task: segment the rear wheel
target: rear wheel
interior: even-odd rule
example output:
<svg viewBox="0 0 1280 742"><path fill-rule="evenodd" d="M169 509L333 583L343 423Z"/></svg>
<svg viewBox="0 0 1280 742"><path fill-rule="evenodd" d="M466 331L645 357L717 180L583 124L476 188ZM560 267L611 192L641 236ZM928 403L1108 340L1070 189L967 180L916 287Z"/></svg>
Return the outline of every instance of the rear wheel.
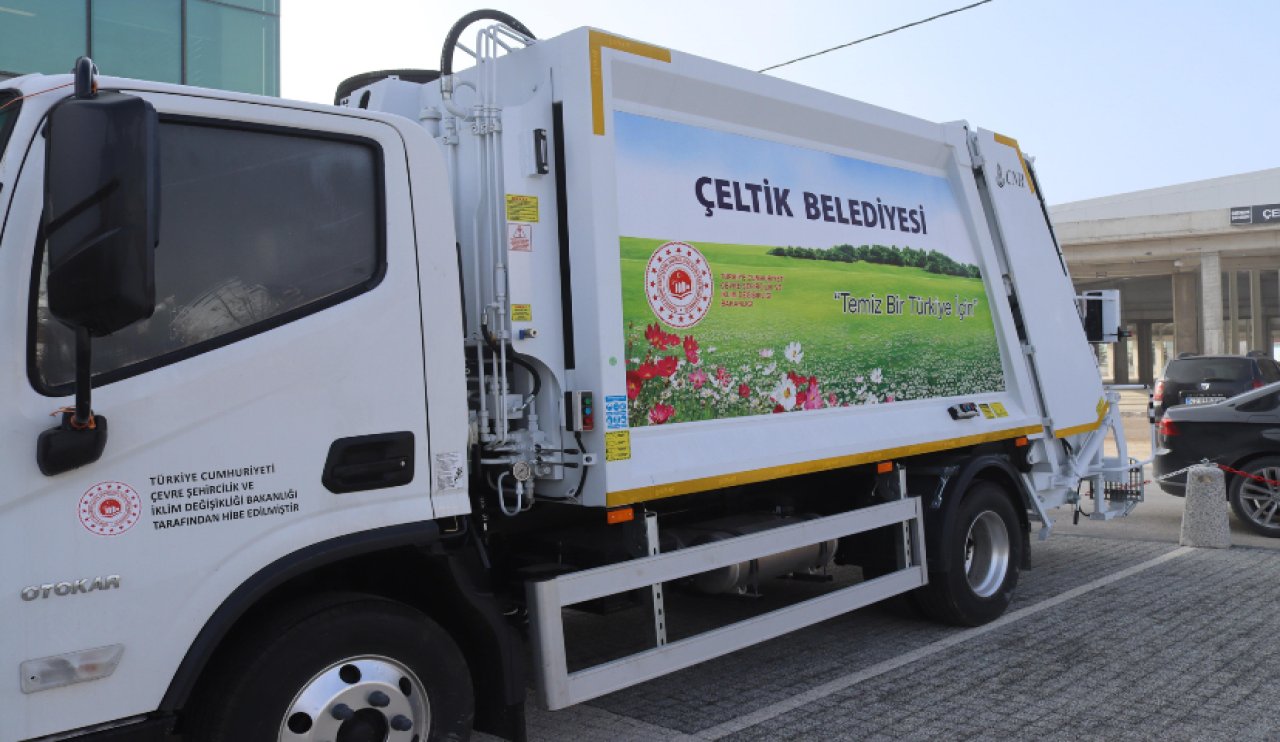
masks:
<svg viewBox="0 0 1280 742"><path fill-rule="evenodd" d="M200 742L226 740L301 742L423 742L430 740L465 740L469 735L473 712L472 685L463 656L444 631L426 616L402 604L377 598L350 596L325 600L280 614L267 621L220 662L209 681L202 686L185 725L184 739Z"/></svg>
<svg viewBox="0 0 1280 742"><path fill-rule="evenodd" d="M930 584L913 593L913 599L924 614L936 620L958 625L975 626L987 623L999 617L1007 609L1017 582L1023 547L1018 516L1005 490L992 482L978 481L971 486L962 499L942 541L948 550L946 571L930 572Z"/></svg>
<svg viewBox="0 0 1280 742"><path fill-rule="evenodd" d="M1230 501L1232 509L1247 528L1261 535L1275 538L1280 537L1280 484L1280 457L1264 457L1251 462L1241 469L1253 477L1259 477L1262 481L1240 475L1235 475L1230 486Z"/></svg>

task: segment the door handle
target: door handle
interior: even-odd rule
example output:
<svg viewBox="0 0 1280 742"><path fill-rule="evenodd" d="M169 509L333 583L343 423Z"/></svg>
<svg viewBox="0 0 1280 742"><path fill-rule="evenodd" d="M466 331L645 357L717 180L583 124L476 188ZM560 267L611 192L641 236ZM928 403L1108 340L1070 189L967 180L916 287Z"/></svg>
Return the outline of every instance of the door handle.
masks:
<svg viewBox="0 0 1280 742"><path fill-rule="evenodd" d="M366 476L376 474L381 474L398 471L404 468L408 463L407 458L397 458L389 460L343 465L334 468L333 475L339 478L348 478Z"/></svg>
<svg viewBox="0 0 1280 742"><path fill-rule="evenodd" d="M412 431L357 436L339 439L331 443L322 476L322 482L327 489L336 494L394 487L410 483L414 476L414 437Z"/></svg>

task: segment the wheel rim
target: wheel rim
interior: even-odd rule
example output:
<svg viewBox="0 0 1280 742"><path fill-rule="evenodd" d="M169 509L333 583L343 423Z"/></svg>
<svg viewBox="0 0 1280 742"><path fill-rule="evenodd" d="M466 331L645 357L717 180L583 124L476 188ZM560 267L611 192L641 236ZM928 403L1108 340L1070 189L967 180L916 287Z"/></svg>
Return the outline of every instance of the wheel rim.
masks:
<svg viewBox="0 0 1280 742"><path fill-rule="evenodd" d="M279 742L417 742L425 737L430 725L430 706L423 686L415 674L400 662L382 656L362 656L345 659L324 669L307 682L291 702L282 721L278 738Z"/></svg>
<svg viewBox="0 0 1280 742"><path fill-rule="evenodd" d="M978 515L970 526L966 537L964 558L966 576L971 589L978 597L987 598L995 594L1004 582L1008 570L1010 558L1010 544L1009 535L1002 518L994 511L984 511Z"/></svg>
<svg viewBox="0 0 1280 742"><path fill-rule="evenodd" d="M1274 485L1250 479L1243 479L1239 498L1242 512L1249 520L1266 529L1280 529L1280 493L1280 489ZM1280 481L1280 467L1266 467L1252 473L1270 481Z"/></svg>

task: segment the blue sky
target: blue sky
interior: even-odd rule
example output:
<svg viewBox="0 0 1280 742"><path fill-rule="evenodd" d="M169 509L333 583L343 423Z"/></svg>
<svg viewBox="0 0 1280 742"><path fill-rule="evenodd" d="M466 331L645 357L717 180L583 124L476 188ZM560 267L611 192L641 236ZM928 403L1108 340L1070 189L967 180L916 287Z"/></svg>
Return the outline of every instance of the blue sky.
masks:
<svg viewBox="0 0 1280 742"><path fill-rule="evenodd" d="M935 121L964 120L1014 137L1034 156L1049 202L1056 203L1280 166L1280 97L1275 90L1280 3L1243 0L1210 3L1197 0L996 0L978 8L769 73L787 79ZM807 2L648 0L643 3L512 0L491 4L516 16L544 38L585 24L753 70L967 4L968 0L855 0L841 3ZM282 18L282 89L285 96L328 102L338 81L357 72L398 67L436 68L442 36L457 17L486 4L453 0L362 0L357 10L351 0L285 0Z"/></svg>

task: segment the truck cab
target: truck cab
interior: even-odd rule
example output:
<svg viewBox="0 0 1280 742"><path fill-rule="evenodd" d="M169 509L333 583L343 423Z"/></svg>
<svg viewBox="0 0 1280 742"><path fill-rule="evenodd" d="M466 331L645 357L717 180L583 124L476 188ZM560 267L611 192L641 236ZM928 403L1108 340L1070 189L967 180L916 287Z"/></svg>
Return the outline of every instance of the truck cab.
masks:
<svg viewBox="0 0 1280 742"><path fill-rule="evenodd" d="M86 143L61 140L78 134L50 123L51 111L73 103L69 76L30 76L9 81L0 96L0 224L0 295L0 385L5 411L0 427L0 467L8 483L0 494L0 581L11 595L4 609L0 664L12 669L0 684L0 738L6 742L156 711L175 690L175 669L215 615L222 611L225 633L256 597L237 590L257 579L259 593L320 552L359 551L360 540L413 545L436 539L438 521L468 512L465 395L451 204L439 148L420 128L399 117L105 77L97 80L99 95L133 96L155 108L161 213L154 255L154 309L146 319L91 341L92 406L97 429L106 439L97 459L51 475L41 471L36 442L73 406L77 389L76 330L50 312L47 231L93 212L95 202L73 205L70 218L48 213L50 178L91 178L94 162L72 171L51 169L50 152Z"/></svg>

